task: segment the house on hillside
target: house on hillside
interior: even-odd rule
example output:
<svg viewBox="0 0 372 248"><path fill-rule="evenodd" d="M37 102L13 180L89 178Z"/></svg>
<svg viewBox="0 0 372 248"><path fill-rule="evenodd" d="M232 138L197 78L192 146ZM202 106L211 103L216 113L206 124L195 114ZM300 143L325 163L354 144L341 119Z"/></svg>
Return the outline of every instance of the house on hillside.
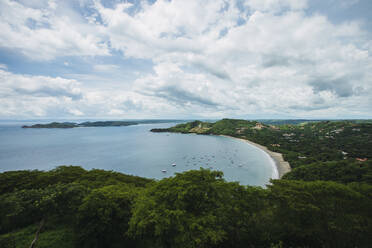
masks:
<svg viewBox="0 0 372 248"><path fill-rule="evenodd" d="M330 133L334 133L338 134L343 131L344 131L344 128L340 128L335 130L330 131Z"/></svg>
<svg viewBox="0 0 372 248"><path fill-rule="evenodd" d="M272 130L278 131L281 129L278 127L273 125L269 125Z"/></svg>
<svg viewBox="0 0 372 248"><path fill-rule="evenodd" d="M364 162L368 160L368 158L356 158L356 160L360 162Z"/></svg>
<svg viewBox="0 0 372 248"><path fill-rule="evenodd" d="M295 136L295 133L284 133L282 136L286 138L291 138L289 137Z"/></svg>
<svg viewBox="0 0 372 248"><path fill-rule="evenodd" d="M258 121L258 124L257 122L255 127L252 127L252 129L261 130L264 126L260 123Z"/></svg>

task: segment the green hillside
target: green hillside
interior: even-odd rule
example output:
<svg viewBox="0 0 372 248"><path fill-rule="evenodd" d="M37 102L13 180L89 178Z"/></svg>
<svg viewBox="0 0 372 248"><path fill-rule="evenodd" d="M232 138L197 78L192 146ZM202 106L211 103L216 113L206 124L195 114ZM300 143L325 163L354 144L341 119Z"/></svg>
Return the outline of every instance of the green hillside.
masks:
<svg viewBox="0 0 372 248"><path fill-rule="evenodd" d="M154 132L175 132L204 134L225 135L246 139L265 146L270 150L277 152L282 153L286 161L294 168L304 165L318 162L337 161L341 161L346 160L351 162L355 162L357 158L366 159L372 159L372 123L367 121L366 122L356 121L331 121L311 122L294 125L274 125L264 124L256 121L252 121L229 119L224 119L213 123L196 121L184 124L180 124L167 129L153 129Z"/></svg>

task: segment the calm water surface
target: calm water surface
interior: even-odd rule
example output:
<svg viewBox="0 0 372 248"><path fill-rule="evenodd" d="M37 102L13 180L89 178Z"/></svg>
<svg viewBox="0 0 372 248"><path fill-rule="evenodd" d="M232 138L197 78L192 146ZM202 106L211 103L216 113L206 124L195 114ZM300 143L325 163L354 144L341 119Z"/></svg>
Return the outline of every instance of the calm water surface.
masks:
<svg viewBox="0 0 372 248"><path fill-rule="evenodd" d="M151 133L149 129L173 126L175 123L159 124L147 124L123 127L94 127L63 129L22 129L19 124L2 123L0 127L0 171L33 169L48 170L60 165L79 165L87 169L97 168L116 171L128 174L157 179L171 176L175 173L203 167L223 171L227 181L238 181L242 184L263 186L268 183L273 174L273 161L265 152L242 141L226 137L185 134ZM173 162L177 166L172 166ZM165 174L162 170L166 170Z"/></svg>

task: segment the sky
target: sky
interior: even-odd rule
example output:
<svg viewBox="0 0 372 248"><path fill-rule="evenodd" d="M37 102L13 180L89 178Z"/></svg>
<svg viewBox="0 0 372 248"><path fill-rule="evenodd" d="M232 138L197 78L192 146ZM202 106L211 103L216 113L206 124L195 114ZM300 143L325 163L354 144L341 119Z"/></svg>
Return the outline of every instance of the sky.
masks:
<svg viewBox="0 0 372 248"><path fill-rule="evenodd" d="M183 119L197 119L242 118L246 119L285 118L330 119L372 118L372 0L156 0L123 1L115 0L0 0L0 119L150 119L154 118Z"/></svg>

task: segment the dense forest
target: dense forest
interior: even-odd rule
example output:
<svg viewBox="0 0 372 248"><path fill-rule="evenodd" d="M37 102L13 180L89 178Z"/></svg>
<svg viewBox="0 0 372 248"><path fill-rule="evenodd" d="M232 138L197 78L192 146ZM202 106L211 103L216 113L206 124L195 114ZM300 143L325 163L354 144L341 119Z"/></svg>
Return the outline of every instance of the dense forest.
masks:
<svg viewBox="0 0 372 248"><path fill-rule="evenodd" d="M224 181L222 172L200 169L177 174L173 177L156 181L109 171L97 170L87 171L77 166L62 166L50 171L13 171L0 173L0 247L29 247L32 241L38 236L35 247L45 248L100 247L212 247L220 248L247 247L370 247L372 230L372 186L368 178L361 182L357 176L334 181L320 181L325 172L314 178L306 178L306 181L294 180L288 175L287 179L275 180L265 188L246 186ZM358 172L363 178L368 172Z"/></svg>
<svg viewBox="0 0 372 248"><path fill-rule="evenodd" d="M12 171L0 173L0 247L30 247L32 242L39 248L109 247L204 248L267 247L275 248L292 247L369 247L372 242L372 126L371 122L333 121L275 125L252 121L226 119L213 123L196 121L177 125L168 129L155 129L154 132L174 132L208 134L219 134L248 139L266 146L271 150L281 152L294 169L279 180L274 180L265 188L239 185L235 182L225 182L222 172L202 169L189 171L161 180L154 180L96 169L88 171L76 166L62 166L50 171Z"/></svg>

